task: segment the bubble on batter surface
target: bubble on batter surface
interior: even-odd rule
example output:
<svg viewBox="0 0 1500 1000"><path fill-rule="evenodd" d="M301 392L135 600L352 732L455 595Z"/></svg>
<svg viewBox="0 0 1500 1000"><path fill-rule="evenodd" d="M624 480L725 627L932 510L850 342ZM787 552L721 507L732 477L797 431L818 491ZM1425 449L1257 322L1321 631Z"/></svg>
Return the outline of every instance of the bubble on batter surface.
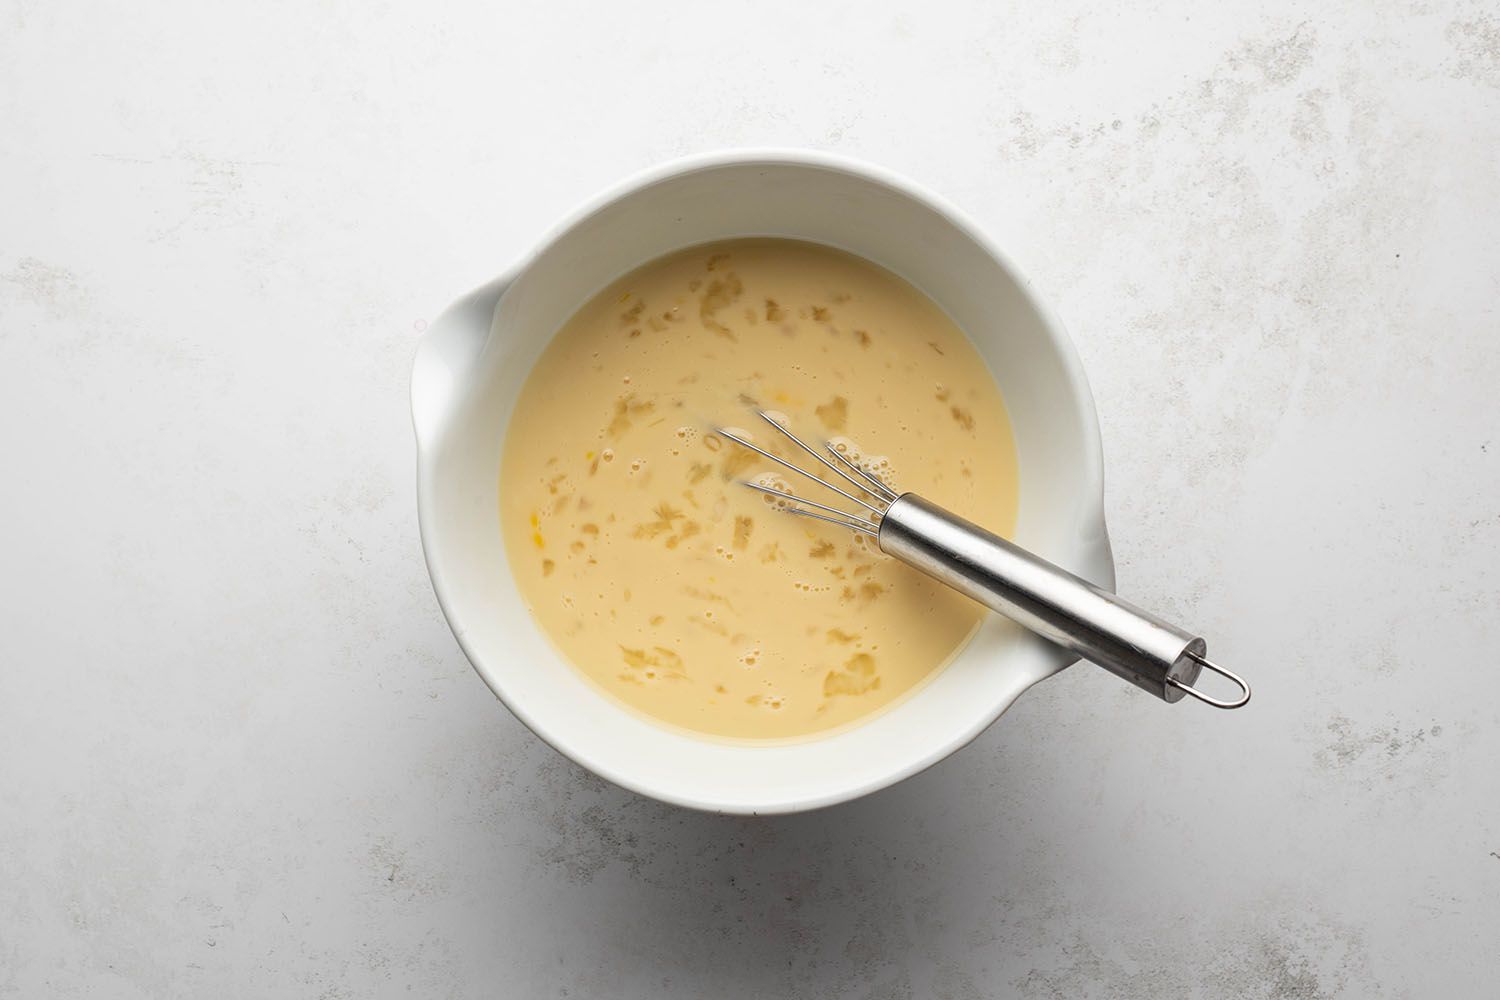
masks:
<svg viewBox="0 0 1500 1000"><path fill-rule="evenodd" d="M853 440L845 436L832 437L829 442L839 454L892 489L895 490L896 473L894 465L888 455L868 454Z"/></svg>
<svg viewBox="0 0 1500 1000"><path fill-rule="evenodd" d="M791 485L781 474L774 472L765 472L751 480L752 484L786 493L792 493ZM762 500L773 509L783 511L791 509L796 506L792 501L785 498L762 493Z"/></svg>

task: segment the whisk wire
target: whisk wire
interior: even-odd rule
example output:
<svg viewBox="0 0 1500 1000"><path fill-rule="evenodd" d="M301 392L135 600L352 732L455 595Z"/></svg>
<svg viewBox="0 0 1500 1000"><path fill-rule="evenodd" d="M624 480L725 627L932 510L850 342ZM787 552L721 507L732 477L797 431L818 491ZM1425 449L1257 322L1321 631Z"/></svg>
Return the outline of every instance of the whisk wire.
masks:
<svg viewBox="0 0 1500 1000"><path fill-rule="evenodd" d="M874 522L834 507L815 502L793 494L752 482L744 482L742 485L769 495L811 507L837 515L845 519L836 522L852 528L874 532L878 530L878 524ZM787 508L788 512L797 513L799 508Z"/></svg>
<svg viewBox="0 0 1500 1000"><path fill-rule="evenodd" d="M741 446L746 448L791 471L840 495L866 509L878 517L884 514L883 508L875 506L802 468L777 456L720 427L715 433ZM807 449L807 446L798 440L798 444Z"/></svg>
<svg viewBox="0 0 1500 1000"><path fill-rule="evenodd" d="M847 528L872 538L878 538L878 529L873 527L865 526L868 522L864 524L857 524L849 521L820 514L801 508L788 508L786 512L795 515L815 519Z"/></svg>
<svg viewBox="0 0 1500 1000"><path fill-rule="evenodd" d="M764 420L816 460L861 491L881 500L887 500L883 493L872 490L870 486L853 478L830 462L787 428L764 411L756 410L757 414ZM825 485L829 485L825 480L819 479Z"/></svg>
<svg viewBox="0 0 1500 1000"><path fill-rule="evenodd" d="M876 494L889 502L893 502L899 498L899 494L882 481L868 472L841 453L830 443L825 443L825 448L837 459L845 464L875 487Z"/></svg>

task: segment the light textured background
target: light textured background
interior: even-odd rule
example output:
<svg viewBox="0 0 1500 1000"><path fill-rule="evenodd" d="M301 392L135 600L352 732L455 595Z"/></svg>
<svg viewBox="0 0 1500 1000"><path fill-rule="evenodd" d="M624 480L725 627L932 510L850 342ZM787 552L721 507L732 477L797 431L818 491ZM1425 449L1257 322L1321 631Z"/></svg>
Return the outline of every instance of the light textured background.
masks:
<svg viewBox="0 0 1500 1000"><path fill-rule="evenodd" d="M870 4L549 4L0 0L0 997L431 997L1490 997L1500 968L1500 10L1485 2L933 2L892 13ZM951 196L1009 248L1070 326L1097 392L1110 472L1109 510L1124 591L1199 628L1258 685L1254 707L1236 715L1164 705L1082 666L1036 689L972 747L918 778L857 804L776 821L716 818L663 807L598 782L538 743L490 697L443 626L416 540L406 375L418 332L449 300L502 270L566 209L629 171L681 153L734 144L798 144L868 157Z"/></svg>

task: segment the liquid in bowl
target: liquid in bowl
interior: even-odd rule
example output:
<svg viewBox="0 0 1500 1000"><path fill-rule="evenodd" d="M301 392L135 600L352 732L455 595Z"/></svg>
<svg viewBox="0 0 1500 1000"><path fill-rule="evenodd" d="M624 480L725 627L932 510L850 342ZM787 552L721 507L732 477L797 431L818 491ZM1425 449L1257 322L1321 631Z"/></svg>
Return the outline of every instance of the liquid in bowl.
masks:
<svg viewBox="0 0 1500 1000"><path fill-rule="evenodd" d="M819 735L872 717L921 685L963 649L985 612L978 605L877 552L873 544L841 528L784 514L739 482L750 477L803 492L764 461L707 430L716 422L738 423L762 447L790 457L787 442L753 418L752 404L834 441L899 487L913 488L958 513L1007 533L1015 522L1018 492L1015 449L1002 397L985 363L954 322L917 288L867 260L823 246L784 239L742 239L693 247L650 262L601 290L563 325L528 376L518 399L501 459L500 519L511 569L532 616L564 656L610 698L669 727L734 740L784 740Z"/></svg>

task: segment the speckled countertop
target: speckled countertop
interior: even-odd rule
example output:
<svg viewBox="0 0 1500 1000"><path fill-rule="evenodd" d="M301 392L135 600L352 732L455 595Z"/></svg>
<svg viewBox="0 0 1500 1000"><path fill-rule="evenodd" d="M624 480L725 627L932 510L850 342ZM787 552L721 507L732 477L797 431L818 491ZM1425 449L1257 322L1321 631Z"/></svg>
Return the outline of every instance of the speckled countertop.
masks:
<svg viewBox="0 0 1500 1000"><path fill-rule="evenodd" d="M0 997L47 997L1185 997L1493 997L1500 967L1500 16L1487 3L928 3L901 15L871 5L759 4L751 14L709 6L294 3L92 5L0 0ZM406 375L418 332L453 297L499 272L574 203L627 172L684 152L735 144L805 145L861 156L909 174L962 204L1011 251L1071 328L1099 398L1121 588L1144 604L1195 624L1258 685L1253 708L1235 715L1161 705L1096 670L1074 669L1033 691L973 746L924 775L860 803L778 820L712 818L647 802L589 777L534 739L487 694L440 619L417 545Z"/></svg>

